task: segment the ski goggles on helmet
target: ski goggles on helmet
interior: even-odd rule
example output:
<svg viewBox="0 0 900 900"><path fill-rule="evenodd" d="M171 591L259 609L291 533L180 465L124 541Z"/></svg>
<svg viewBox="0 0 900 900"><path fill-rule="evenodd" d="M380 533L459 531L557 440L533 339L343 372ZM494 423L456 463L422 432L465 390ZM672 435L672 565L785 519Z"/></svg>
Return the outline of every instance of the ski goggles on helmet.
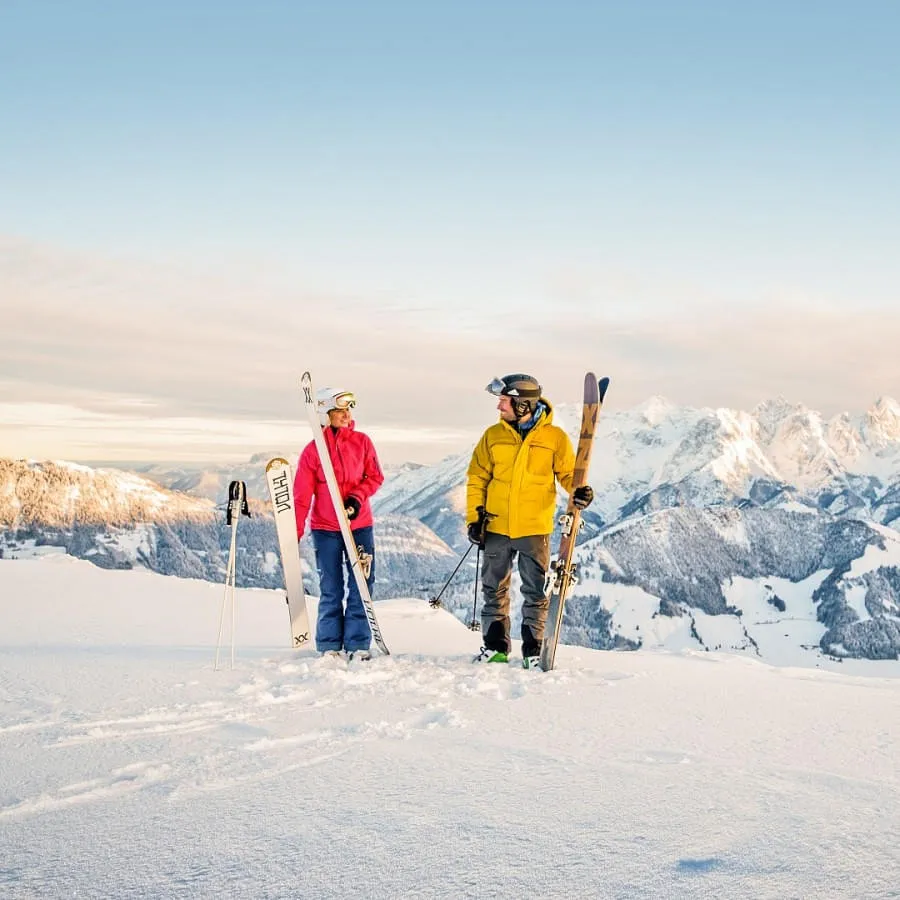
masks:
<svg viewBox="0 0 900 900"><path fill-rule="evenodd" d="M505 394L507 386L503 380L495 377L487 386L485 389L488 393L498 396Z"/></svg>
<svg viewBox="0 0 900 900"><path fill-rule="evenodd" d="M331 401L331 409L345 410L355 408L356 404L355 395L351 392L344 392L334 396Z"/></svg>

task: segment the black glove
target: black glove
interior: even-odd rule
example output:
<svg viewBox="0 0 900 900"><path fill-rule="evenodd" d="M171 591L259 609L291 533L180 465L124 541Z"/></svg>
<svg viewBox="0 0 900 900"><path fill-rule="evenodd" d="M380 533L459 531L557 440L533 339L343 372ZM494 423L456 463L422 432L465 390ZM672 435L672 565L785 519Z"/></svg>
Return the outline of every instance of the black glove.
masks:
<svg viewBox="0 0 900 900"><path fill-rule="evenodd" d="M573 504L577 509L582 510L586 509L591 503L594 497L593 489L589 485L585 484L575 489L572 495Z"/></svg>
<svg viewBox="0 0 900 900"><path fill-rule="evenodd" d="M361 503L359 499L351 495L346 498L345 503L345 510L348 520L352 520L359 514L361 507Z"/></svg>
<svg viewBox="0 0 900 900"><path fill-rule="evenodd" d="M467 524L467 535L470 542L478 546L479 548L484 549L486 517L487 518L485 510L483 506L478 506L476 510L478 517L476 521Z"/></svg>

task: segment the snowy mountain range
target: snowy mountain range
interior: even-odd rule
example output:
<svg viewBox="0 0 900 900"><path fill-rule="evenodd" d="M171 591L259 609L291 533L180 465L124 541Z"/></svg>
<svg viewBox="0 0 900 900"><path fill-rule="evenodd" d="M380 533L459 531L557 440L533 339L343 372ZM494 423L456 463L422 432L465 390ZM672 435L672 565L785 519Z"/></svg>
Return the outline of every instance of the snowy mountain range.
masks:
<svg viewBox="0 0 900 900"><path fill-rule="evenodd" d="M222 481L222 503L163 487L143 475L109 469L95 469L67 462L41 462L0 459L0 556L14 557L23 546L60 546L70 554L108 569L126 569L138 566L164 574L224 582L230 546L230 530L224 522L229 480ZM437 563L452 559L452 551L427 527L411 517L387 516L379 518L379 559L377 581L386 591L419 590L421 582L427 585ZM268 588L283 588L274 527L267 503L250 498L251 517L240 519L236 572L238 585ZM312 550L305 540L300 546L306 565L307 590L317 594L318 586ZM220 478L218 474L209 479L202 474L194 483L198 488Z"/></svg>
<svg viewBox="0 0 900 900"><path fill-rule="evenodd" d="M590 477L597 498L587 512L578 550L581 578L568 605L563 639L594 647L664 646L673 633L686 628L699 648L729 648L765 657L779 651L758 634L760 622L779 628L814 653L873 658L900 657L900 404L883 397L864 413L824 419L818 412L780 400L763 402L751 412L679 407L658 396L635 408L601 415ZM0 522L11 536L54 541L103 565L141 564L160 572L221 580L228 540L214 501L223 502L231 478L245 479L257 512L265 512L264 464L270 454L258 454L244 466L196 471L150 467L138 476L60 464L0 463ZM434 596L468 545L464 533L464 485L471 447L432 466L405 466L391 472L374 500L380 546L377 595ZM271 521L264 515L242 529L239 583L274 588L280 578ZM474 552L441 598L461 618L471 617L475 596ZM560 405L554 417L574 438L580 419L580 407ZM316 589L312 553L303 543L311 591Z"/></svg>

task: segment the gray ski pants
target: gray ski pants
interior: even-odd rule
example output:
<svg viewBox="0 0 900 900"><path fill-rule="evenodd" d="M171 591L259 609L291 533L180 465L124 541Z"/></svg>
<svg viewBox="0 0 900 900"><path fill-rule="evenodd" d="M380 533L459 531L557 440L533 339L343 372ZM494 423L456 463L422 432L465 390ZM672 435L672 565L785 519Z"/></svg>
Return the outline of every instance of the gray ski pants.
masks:
<svg viewBox="0 0 900 900"><path fill-rule="evenodd" d="M483 634L487 635L492 623L501 622L508 652L510 631L509 594L513 563L517 555L523 601L523 639L525 635L524 627L528 626L534 641L541 643L549 605L549 598L545 591L546 575L550 560L550 535L533 535L512 539L505 535L486 532L482 571L483 604L482 615Z"/></svg>

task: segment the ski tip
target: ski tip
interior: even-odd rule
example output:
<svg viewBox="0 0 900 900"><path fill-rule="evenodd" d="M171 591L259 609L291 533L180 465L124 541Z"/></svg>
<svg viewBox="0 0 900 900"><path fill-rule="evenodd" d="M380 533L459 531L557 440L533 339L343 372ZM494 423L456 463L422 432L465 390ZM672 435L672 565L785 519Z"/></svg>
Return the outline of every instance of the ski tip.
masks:
<svg viewBox="0 0 900 900"><path fill-rule="evenodd" d="M303 372L301 376L301 384L307 384L311 382L311 374L308 370Z"/></svg>
<svg viewBox="0 0 900 900"><path fill-rule="evenodd" d="M274 468L279 467L285 466L289 465L289 461L281 457L275 457L270 460L266 465L266 472L267 472Z"/></svg>
<svg viewBox="0 0 900 900"><path fill-rule="evenodd" d="M599 397L599 401L602 403L608 388L610 380L608 377L604 377L599 380L598 385Z"/></svg>

